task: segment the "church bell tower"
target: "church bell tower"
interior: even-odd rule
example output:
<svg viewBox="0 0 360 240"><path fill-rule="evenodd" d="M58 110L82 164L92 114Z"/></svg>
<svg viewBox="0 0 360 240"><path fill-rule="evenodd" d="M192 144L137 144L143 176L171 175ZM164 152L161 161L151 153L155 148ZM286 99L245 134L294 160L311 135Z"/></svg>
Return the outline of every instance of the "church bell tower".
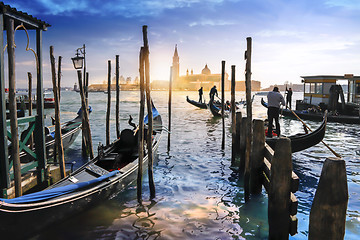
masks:
<svg viewBox="0 0 360 240"><path fill-rule="evenodd" d="M175 45L175 50L173 58L172 69L172 80L175 87L178 84L179 80L179 58L177 49L177 45Z"/></svg>

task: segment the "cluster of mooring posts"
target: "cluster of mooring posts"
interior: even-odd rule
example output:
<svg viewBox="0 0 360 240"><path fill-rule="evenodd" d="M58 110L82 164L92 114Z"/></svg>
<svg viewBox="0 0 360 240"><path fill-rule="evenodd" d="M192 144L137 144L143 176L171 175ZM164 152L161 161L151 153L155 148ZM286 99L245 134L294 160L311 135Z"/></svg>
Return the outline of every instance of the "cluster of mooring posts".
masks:
<svg viewBox="0 0 360 240"><path fill-rule="evenodd" d="M247 49L245 53L246 66L245 75L247 116L243 118L241 112L232 115L232 148L231 167L244 178L245 202L251 201L251 195L261 194L263 185L268 195L268 209L269 239L288 239L289 235L296 235L298 219L296 218L298 202L294 194L299 189L299 178L292 170L292 162L291 139L283 137L278 138L275 150L271 149L265 142L265 135L264 122L258 119L252 120L251 97L251 38L247 38ZM310 213L309 230L309 239L343 239L345 234L345 225L348 195L345 161L337 157L330 157L325 160L319 182ZM235 66L232 66L231 83L231 111L235 113ZM224 148L224 139L225 135L223 134L222 148ZM224 70L225 63L223 60L222 65Z"/></svg>

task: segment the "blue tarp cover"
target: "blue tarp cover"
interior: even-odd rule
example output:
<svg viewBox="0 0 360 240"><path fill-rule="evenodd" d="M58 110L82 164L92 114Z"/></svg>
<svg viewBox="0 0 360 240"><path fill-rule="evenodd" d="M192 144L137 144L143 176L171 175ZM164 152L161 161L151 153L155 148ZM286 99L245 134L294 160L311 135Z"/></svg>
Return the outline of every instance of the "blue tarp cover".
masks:
<svg viewBox="0 0 360 240"><path fill-rule="evenodd" d="M153 118L157 117L159 114L158 110L154 107L152 109ZM147 114L144 120L144 123L147 124L148 122L148 116Z"/></svg>
<svg viewBox="0 0 360 240"><path fill-rule="evenodd" d="M19 197L11 199L6 199L0 198L0 202L1 201L8 203L16 204L17 203L29 203L36 202L53 198L70 193L81 190L81 189L91 185L105 180L119 173L118 169L107 174L97 178L90 181L82 182L69 185L55 188L33 193Z"/></svg>

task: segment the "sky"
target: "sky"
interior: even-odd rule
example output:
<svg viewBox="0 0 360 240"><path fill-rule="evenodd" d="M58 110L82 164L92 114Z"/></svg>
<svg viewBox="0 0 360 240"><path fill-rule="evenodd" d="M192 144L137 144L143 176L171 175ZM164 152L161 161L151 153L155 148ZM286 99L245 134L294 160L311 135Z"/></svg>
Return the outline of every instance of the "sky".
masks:
<svg viewBox="0 0 360 240"><path fill-rule="evenodd" d="M349 74L360 75L360 0L105 0L9 0L3 2L52 25L43 34L44 87L51 87L49 47L54 46L56 59L62 55L62 86L73 86L78 79L70 57L75 57L76 49L86 44L87 70L90 76L90 83L101 83L107 80L107 61L112 60L112 76L115 76L115 55L120 55L120 75L134 79L138 74L139 51L142 44L142 26L147 24L150 53L150 80L169 80L175 45L177 44L180 61L180 75L185 75L187 69L199 74L207 63L212 73L221 73L221 60L226 61L226 71L230 76L232 64L236 66L236 81L245 80L245 66L244 53L247 46L246 37L252 37L252 80L261 81L261 87L267 87L274 84L294 83L301 84L301 76L318 75L338 75ZM27 71L35 74L35 64L34 55L29 51L25 51L26 43L26 34L18 30L15 34L16 52L16 79L18 87L27 87ZM35 48L35 32L30 30L30 47Z"/></svg>

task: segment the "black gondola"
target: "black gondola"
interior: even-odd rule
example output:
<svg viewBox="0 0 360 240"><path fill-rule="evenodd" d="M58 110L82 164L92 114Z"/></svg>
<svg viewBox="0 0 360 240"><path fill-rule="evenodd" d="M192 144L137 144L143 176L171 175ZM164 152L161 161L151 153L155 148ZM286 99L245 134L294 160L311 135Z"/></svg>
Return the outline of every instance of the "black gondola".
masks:
<svg viewBox="0 0 360 240"><path fill-rule="evenodd" d="M298 134L290 136L286 136L291 140L291 144L292 152L298 152L313 146L321 142L325 135L327 120L327 111L325 111L323 118L322 124L316 130L311 132L307 134ZM273 138L266 138L266 143L273 149L275 149L277 139L279 139L275 137ZM266 102L262 99L262 104L267 107L267 106Z"/></svg>
<svg viewBox="0 0 360 240"><path fill-rule="evenodd" d="M187 95L186 98L187 102L193 105L202 109L207 109L207 105L204 101L204 103L198 102L194 100L189 99L189 98Z"/></svg>
<svg viewBox="0 0 360 240"><path fill-rule="evenodd" d="M344 115L332 115L328 114L327 119L328 122L348 123L351 124L360 124L360 115L358 116ZM322 112L318 112L306 110L292 110L302 119L316 121L322 121L323 117L323 113ZM292 112L288 109L283 109L279 112L284 116L294 118L296 118ZM261 104L265 107L267 108L267 104L262 97L261 102Z"/></svg>
<svg viewBox="0 0 360 240"><path fill-rule="evenodd" d="M104 147L99 146L98 151L98 156L87 163L65 178L61 180L46 190L12 199L0 199L0 232L6 236L15 236L15 234L35 233L59 220L66 218L114 196L136 179L138 166L138 151L136 130L126 129L121 132L120 138L116 140L108 146ZM153 110L154 121L153 142L153 153L157 150L161 138L162 126L162 122L161 117L155 108ZM147 168L148 156L145 154L143 161L144 171Z"/></svg>

